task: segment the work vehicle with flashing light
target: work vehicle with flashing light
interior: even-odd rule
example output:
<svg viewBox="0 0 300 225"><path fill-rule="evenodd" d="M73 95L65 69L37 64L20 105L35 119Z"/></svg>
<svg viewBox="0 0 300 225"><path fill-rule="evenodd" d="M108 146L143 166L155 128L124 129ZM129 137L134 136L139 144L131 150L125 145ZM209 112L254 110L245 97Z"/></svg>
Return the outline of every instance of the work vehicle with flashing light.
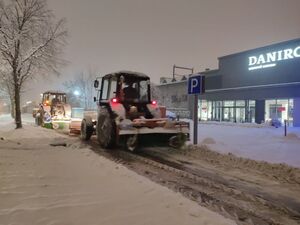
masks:
<svg viewBox="0 0 300 225"><path fill-rule="evenodd" d="M47 91L40 95L42 99L38 109L34 116L35 118L36 124L47 128L51 128L56 129L68 127L68 125L71 119L71 107L67 102L66 97L66 93L57 91Z"/></svg>
<svg viewBox="0 0 300 225"><path fill-rule="evenodd" d="M96 120L89 116L85 116L81 123L81 138L88 141L94 133L100 145L105 148L110 149L122 143L129 150L134 151L147 140L153 143L164 141L174 147L181 147L185 142L189 135L189 124L185 122L171 120L166 117L166 108L158 105L156 100L151 99L150 84L150 78L146 75L141 73L126 71L119 71L121 72L111 73L99 78L94 81L94 86L97 91L97 95L94 99L98 106Z"/></svg>

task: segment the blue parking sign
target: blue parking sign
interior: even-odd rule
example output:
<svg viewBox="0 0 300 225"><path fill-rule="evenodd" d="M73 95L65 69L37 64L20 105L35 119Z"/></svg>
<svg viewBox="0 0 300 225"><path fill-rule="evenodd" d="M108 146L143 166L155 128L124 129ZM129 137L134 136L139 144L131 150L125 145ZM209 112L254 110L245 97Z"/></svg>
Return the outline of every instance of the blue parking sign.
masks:
<svg viewBox="0 0 300 225"><path fill-rule="evenodd" d="M205 91L205 77L201 75L197 75L199 76L193 76L189 77L188 82L188 94L203 94Z"/></svg>

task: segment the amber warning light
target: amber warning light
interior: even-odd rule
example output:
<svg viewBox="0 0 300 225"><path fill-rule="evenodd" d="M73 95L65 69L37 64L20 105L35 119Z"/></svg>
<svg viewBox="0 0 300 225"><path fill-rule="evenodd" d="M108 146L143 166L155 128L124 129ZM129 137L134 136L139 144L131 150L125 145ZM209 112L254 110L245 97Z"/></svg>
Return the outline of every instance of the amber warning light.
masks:
<svg viewBox="0 0 300 225"><path fill-rule="evenodd" d="M49 100L46 100L44 104L44 106L46 106L50 105L49 102L50 104Z"/></svg>

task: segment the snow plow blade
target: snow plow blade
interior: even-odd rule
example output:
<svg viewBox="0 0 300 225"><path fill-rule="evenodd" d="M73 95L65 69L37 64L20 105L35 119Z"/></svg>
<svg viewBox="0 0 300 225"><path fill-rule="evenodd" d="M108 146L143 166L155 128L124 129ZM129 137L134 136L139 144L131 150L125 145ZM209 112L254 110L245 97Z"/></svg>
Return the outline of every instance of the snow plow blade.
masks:
<svg viewBox="0 0 300 225"><path fill-rule="evenodd" d="M136 134L152 134L156 133L163 134L163 133L167 134L171 134L184 133L189 134L189 123L181 121L172 121L167 119L163 119L159 118L161 119L136 119L132 121L128 120L125 120L119 123L119 135Z"/></svg>
<svg viewBox="0 0 300 225"><path fill-rule="evenodd" d="M49 129L62 130L69 129L69 127L70 121L68 120L62 121L64 120L56 121L55 120L47 123L45 123L43 125L43 127Z"/></svg>
<svg viewBox="0 0 300 225"><path fill-rule="evenodd" d="M189 123L181 121L172 121L165 119L159 118L161 119L136 119L132 121L124 121L119 124L118 129L118 134L120 137L120 142L126 141L129 137L135 137L136 142L138 142L140 146L164 146L168 145L175 148L181 148L189 138Z"/></svg>

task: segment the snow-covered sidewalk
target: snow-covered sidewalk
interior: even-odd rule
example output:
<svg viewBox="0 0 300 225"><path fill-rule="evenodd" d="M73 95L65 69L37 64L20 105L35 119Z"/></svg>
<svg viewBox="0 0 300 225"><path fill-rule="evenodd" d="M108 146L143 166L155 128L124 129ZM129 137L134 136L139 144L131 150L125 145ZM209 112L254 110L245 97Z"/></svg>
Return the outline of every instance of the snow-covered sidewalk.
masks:
<svg viewBox="0 0 300 225"><path fill-rule="evenodd" d="M202 122L198 124L198 145L204 144L213 151L217 151L221 153L234 153L236 156L274 163L283 163L300 168L300 128L287 127L287 137L284 136L284 127L277 128L268 126L252 124L219 123L215 122ZM191 137L193 137L193 131L191 129ZM193 129L193 125L191 121L191 128Z"/></svg>
<svg viewBox="0 0 300 225"><path fill-rule="evenodd" d="M107 160L81 145L77 138L70 138L53 131L26 124L23 129L14 130L12 121L8 121L9 117L0 116L0 224L29 225L37 224L44 225L93 225L142 224L185 225L201 225L236 224L215 213L208 210L185 198L181 194L173 192L141 176L114 162ZM65 147L55 147L48 145L54 141L58 142L63 140L69 144Z"/></svg>

